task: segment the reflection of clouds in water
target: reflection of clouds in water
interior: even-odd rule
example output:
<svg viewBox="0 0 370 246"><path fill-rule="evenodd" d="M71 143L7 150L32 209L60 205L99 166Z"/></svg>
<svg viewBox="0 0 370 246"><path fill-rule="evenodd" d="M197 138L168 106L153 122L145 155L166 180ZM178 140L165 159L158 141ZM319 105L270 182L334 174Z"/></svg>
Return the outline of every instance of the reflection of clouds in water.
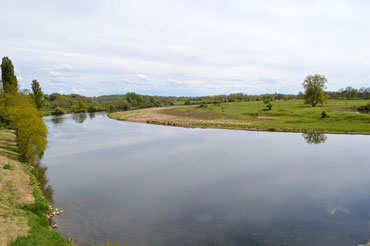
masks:
<svg viewBox="0 0 370 246"><path fill-rule="evenodd" d="M327 213L331 215L333 215L338 212L341 212L345 214L350 215L351 213L348 209L341 207L343 206L333 205L328 205L327 208Z"/></svg>
<svg viewBox="0 0 370 246"><path fill-rule="evenodd" d="M213 218L210 214L204 213L203 214L199 214L193 217L194 220L198 222L210 222L214 219Z"/></svg>
<svg viewBox="0 0 370 246"><path fill-rule="evenodd" d="M154 135L150 136L149 135L141 136L136 136L120 138L119 137L113 140L109 136L105 139L102 139L102 136L97 136L97 139L95 140L91 138L85 139L86 143L82 145L78 144L74 149L72 145L54 155L48 157L64 157L70 155L79 154L89 152L99 151L107 149L110 149L118 147L124 147L146 143L152 141L154 142L160 139L164 139L175 135L173 134L162 134L162 136L158 136ZM71 137L75 135L65 134L63 139L60 135L60 138L58 139L59 143L78 143L82 140L84 140L80 134L75 137ZM133 154L137 154L140 156L143 154L140 152L138 153L131 153ZM69 135L69 138L64 137Z"/></svg>

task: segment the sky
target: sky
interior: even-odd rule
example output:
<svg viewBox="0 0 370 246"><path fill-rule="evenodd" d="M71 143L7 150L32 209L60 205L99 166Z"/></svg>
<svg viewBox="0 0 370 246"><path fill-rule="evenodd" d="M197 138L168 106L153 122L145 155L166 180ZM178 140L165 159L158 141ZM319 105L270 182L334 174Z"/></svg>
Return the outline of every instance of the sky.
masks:
<svg viewBox="0 0 370 246"><path fill-rule="evenodd" d="M273 93L297 93L302 90L302 83L308 74L324 74L328 80L327 90L335 90L349 86L356 88L370 87L370 1L352 0L291 1L287 0L143 0L66 0L60 1L30 0L0 0L0 57L7 56L12 60L21 89L29 89L33 79L37 79L45 93L59 92L64 94L77 93L88 96L93 96L134 92L151 95L192 96L224 94L239 92L250 94Z"/></svg>

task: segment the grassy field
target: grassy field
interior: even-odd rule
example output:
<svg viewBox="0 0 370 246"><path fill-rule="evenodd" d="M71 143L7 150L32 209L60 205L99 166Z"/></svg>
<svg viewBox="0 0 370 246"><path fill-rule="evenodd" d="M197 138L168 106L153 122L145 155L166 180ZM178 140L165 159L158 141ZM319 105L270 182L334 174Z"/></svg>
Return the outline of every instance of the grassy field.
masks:
<svg viewBox="0 0 370 246"><path fill-rule="evenodd" d="M314 107L303 104L301 100L291 100L289 101L272 101L273 105L272 110L264 110L266 105L261 101L238 102L232 103L223 103L219 105L208 105L204 108L197 105L182 107L165 108L161 110L157 109L155 114L149 114L150 109L142 110L138 110L134 113L126 112L114 113L110 116L115 119L136 121L159 124L198 127L228 128L235 129L276 131L297 131L340 132L370 134L370 114L359 114L355 109L360 106L368 103L368 101L362 100L328 100L326 104ZM321 119L321 115L324 110L329 117Z"/></svg>

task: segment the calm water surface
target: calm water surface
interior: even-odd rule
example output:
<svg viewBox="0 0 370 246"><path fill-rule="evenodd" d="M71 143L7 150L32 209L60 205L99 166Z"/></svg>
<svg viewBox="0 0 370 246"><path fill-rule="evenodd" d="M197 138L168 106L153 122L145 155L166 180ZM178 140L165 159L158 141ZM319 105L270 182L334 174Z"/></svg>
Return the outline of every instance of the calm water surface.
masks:
<svg viewBox="0 0 370 246"><path fill-rule="evenodd" d="M370 137L345 135L310 136L294 133L275 133L169 127L111 120L103 113L90 114L79 114L45 118L49 129L49 146L42 162L48 166L48 178L55 191L54 199L57 207L64 209L65 213L56 218L60 232L80 243L93 240L97 242L107 238L117 239L129 245L313 245L333 246L356 245L370 240Z"/></svg>

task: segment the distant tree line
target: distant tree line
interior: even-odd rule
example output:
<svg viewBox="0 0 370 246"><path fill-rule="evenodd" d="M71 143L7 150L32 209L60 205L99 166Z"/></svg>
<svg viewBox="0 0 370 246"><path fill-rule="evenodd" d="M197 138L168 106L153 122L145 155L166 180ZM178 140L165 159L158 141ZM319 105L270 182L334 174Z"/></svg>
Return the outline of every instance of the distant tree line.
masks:
<svg viewBox="0 0 370 246"><path fill-rule="evenodd" d="M67 109L74 113L79 112L92 112L110 110L108 111L125 110L140 108L158 107L165 106L174 105L175 97L170 97L148 96L137 94L133 92L129 92L121 95L114 95L94 97L90 97L82 96L77 94L63 95L58 93L54 93L49 95L44 95L45 102L44 107L46 108L55 109L56 114L64 112L64 109Z"/></svg>
<svg viewBox="0 0 370 246"><path fill-rule="evenodd" d="M362 87L359 89L352 88L351 86L347 86L349 87L339 89L337 92L326 92L330 97L332 99L355 100L356 99L370 100L370 87Z"/></svg>

